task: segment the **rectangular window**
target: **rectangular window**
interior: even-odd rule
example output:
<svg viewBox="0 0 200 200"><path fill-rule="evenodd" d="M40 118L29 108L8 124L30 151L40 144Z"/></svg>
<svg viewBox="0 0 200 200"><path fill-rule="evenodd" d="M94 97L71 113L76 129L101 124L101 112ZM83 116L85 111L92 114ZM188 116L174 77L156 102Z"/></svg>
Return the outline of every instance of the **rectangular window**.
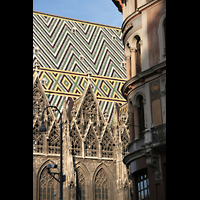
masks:
<svg viewBox="0 0 200 200"><path fill-rule="evenodd" d="M149 183L148 179L147 170L142 170L135 176L136 184L136 190L137 196L136 194L137 200L149 200Z"/></svg>

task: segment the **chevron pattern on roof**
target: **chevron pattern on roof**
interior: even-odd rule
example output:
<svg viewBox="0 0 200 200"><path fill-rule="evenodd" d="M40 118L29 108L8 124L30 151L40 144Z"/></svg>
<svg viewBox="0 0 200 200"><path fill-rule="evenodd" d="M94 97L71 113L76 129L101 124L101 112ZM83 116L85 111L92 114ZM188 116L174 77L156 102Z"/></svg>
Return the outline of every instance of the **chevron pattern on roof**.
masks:
<svg viewBox="0 0 200 200"><path fill-rule="evenodd" d="M83 93L87 80L87 70L91 70L93 88L98 100L99 100L102 111L107 110L109 115L109 119L110 121L113 110L113 102L118 102L120 105L125 102L120 90L126 79L126 68L121 65L125 60L124 53L124 49L121 39L121 32L120 28L107 26L88 22L50 15L34 11L33 16L33 49L39 46L39 56L33 52L33 64L37 58L40 67L38 71L40 79L45 81L43 87L51 105L55 105L62 110L62 105L65 99L69 97L77 98ZM33 77L35 73L35 68L33 68Z"/></svg>

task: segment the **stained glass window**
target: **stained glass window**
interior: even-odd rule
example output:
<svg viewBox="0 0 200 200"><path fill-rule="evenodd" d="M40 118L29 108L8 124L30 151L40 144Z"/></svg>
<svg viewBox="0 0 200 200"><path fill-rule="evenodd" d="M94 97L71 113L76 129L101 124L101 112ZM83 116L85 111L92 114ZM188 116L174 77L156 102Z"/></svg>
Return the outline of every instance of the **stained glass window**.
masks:
<svg viewBox="0 0 200 200"><path fill-rule="evenodd" d="M114 151L113 147L114 145L111 139L111 137L110 133L106 130L102 140L102 157L106 157L111 158L113 157L113 151Z"/></svg>
<svg viewBox="0 0 200 200"><path fill-rule="evenodd" d="M39 200L54 200L54 195L55 187L57 183L56 182L50 174L48 173L47 172L46 168L45 168L42 173L40 177L39 188Z"/></svg>
<svg viewBox="0 0 200 200"><path fill-rule="evenodd" d="M85 177L84 177L82 169L80 167L78 168L77 169L77 195L79 200L85 200L85 194L86 196L85 189Z"/></svg>
<svg viewBox="0 0 200 200"><path fill-rule="evenodd" d="M104 200L108 199L108 182L107 178L105 174L105 172L102 168L98 173L95 179L95 200Z"/></svg>

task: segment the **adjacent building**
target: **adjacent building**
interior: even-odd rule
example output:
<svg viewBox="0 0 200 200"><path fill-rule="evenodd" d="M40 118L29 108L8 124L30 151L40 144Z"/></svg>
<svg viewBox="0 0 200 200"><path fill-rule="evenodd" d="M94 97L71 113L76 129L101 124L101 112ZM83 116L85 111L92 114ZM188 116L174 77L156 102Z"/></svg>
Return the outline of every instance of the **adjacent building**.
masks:
<svg viewBox="0 0 200 200"><path fill-rule="evenodd" d="M129 128L130 138L128 146L129 154L124 157L123 161L129 169L130 176L132 180L133 188L133 199L140 200L138 199L161 200L166 199L166 124L166 0L112 0L119 10L123 14L122 35L122 39L125 49L125 53L127 76L127 80L121 90L124 97L127 101L128 106Z"/></svg>

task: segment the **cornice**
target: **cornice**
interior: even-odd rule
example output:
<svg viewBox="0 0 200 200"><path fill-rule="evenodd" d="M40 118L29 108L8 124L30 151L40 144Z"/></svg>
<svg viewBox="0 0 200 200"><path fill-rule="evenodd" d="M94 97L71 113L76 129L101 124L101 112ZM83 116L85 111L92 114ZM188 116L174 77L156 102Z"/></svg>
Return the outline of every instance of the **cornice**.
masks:
<svg viewBox="0 0 200 200"><path fill-rule="evenodd" d="M147 76L151 75L153 73L159 73L156 71L159 71L164 68L166 67L166 61L160 63L156 65L155 65L148 69L139 73L138 74L127 81L125 83L122 87L121 90L122 94L125 99L127 99L127 95L125 95L125 89L127 88L134 83L135 83L141 80Z"/></svg>
<svg viewBox="0 0 200 200"><path fill-rule="evenodd" d="M112 29L120 31L122 29L119 27L108 25L98 23L86 21L85 20L81 20L67 17L55 15L56 14L51 14L37 11L33 11L33 14L38 15L40 15L50 17L59 19L68 21L72 21L73 22L85 24L99 27Z"/></svg>
<svg viewBox="0 0 200 200"><path fill-rule="evenodd" d="M125 156L123 160L123 163L128 167L130 163L137 159L146 155L146 150L142 148L140 149L139 149Z"/></svg>
<svg viewBox="0 0 200 200"><path fill-rule="evenodd" d="M122 13L122 9L124 5L123 4L121 0L112 0L115 5L118 9L118 11Z"/></svg>

